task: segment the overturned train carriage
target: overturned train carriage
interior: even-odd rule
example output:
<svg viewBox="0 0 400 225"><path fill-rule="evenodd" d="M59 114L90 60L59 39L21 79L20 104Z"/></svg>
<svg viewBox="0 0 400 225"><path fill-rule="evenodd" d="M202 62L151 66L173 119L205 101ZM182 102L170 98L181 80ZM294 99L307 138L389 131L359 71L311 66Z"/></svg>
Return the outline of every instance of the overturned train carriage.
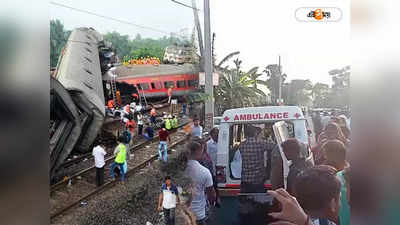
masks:
<svg viewBox="0 0 400 225"><path fill-rule="evenodd" d="M92 144L100 130L104 120L105 114L105 104L103 86L102 75L107 69L107 65L112 62L113 55L105 45L102 36L97 32L90 28L80 28L73 30L61 55L59 61L54 77L51 77L51 113L50 136L50 176L53 177L55 171L73 150L81 153L89 151Z"/></svg>

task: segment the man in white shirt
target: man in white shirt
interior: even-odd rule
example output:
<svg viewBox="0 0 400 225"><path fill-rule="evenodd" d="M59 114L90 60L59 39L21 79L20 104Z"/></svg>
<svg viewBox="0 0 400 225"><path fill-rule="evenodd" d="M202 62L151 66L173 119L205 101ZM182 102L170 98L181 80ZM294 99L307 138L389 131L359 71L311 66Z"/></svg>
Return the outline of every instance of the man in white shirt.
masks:
<svg viewBox="0 0 400 225"><path fill-rule="evenodd" d="M192 137L197 137L195 136L202 138L202 135L203 129L198 118L194 118L193 121L193 125L191 127L191 133Z"/></svg>
<svg viewBox="0 0 400 225"><path fill-rule="evenodd" d="M97 186L101 186L104 182L104 167L105 163L104 156L106 155L105 146L104 144L96 143L94 148L93 149L92 155L94 156L96 171L96 184Z"/></svg>
<svg viewBox="0 0 400 225"><path fill-rule="evenodd" d="M210 204L213 206L216 198L215 190L214 190L212 177L210 171L205 167L201 165L198 161L201 160L203 152L202 145L195 141L193 141L188 144L189 152L187 167L185 170L185 175L192 180L192 197L191 208L196 217L196 221L198 225L203 225L207 219L206 214L206 200L205 193L207 193L207 197Z"/></svg>
<svg viewBox="0 0 400 225"><path fill-rule="evenodd" d="M214 172L213 176L215 176L216 167L217 157L217 146L219 129L214 127L210 132L211 139L207 142L207 152L211 159L213 166L213 172Z"/></svg>
<svg viewBox="0 0 400 225"><path fill-rule="evenodd" d="M175 210L177 203L178 205L180 204L179 193L177 187L173 184L172 183L170 175L165 177L165 182L162 186L160 196L159 194L158 209L159 211L163 211L165 223L167 225L175 225Z"/></svg>

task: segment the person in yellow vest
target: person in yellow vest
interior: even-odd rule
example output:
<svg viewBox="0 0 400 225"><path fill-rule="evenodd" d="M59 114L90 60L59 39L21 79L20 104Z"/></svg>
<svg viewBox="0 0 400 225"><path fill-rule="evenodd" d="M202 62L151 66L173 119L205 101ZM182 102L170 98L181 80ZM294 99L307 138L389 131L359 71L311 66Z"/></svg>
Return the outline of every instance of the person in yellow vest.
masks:
<svg viewBox="0 0 400 225"><path fill-rule="evenodd" d="M172 121L172 127L173 129L177 129L178 127L178 120L176 116L174 114Z"/></svg>
<svg viewBox="0 0 400 225"><path fill-rule="evenodd" d="M110 171L112 179L115 180L114 169L118 166L120 172L121 180L121 181L125 181L125 176L124 165L126 161L126 146L124 145L125 139L123 136L119 136L117 140L118 145L115 149L114 151L115 159L113 163L111 164Z"/></svg>
<svg viewBox="0 0 400 225"><path fill-rule="evenodd" d="M165 119L165 128L169 131L173 130L172 129L172 125L171 120L172 122L172 116L170 115L166 118Z"/></svg>

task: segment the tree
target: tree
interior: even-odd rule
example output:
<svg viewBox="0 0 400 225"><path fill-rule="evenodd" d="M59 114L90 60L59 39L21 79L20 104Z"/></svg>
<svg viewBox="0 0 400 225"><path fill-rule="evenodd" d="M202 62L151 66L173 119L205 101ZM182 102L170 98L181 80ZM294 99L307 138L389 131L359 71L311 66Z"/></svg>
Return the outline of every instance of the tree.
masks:
<svg viewBox="0 0 400 225"><path fill-rule="evenodd" d="M317 83L313 86L311 94L313 101L313 106L317 108L322 108L329 107L329 98L330 90L329 85L321 83Z"/></svg>
<svg viewBox="0 0 400 225"><path fill-rule="evenodd" d="M330 99L330 103L332 107L343 108L347 107L349 106L349 102L350 96L349 98L350 78L350 66L346 66L341 69L336 69L329 71L329 75L333 77L332 78L333 83L331 92L329 97Z"/></svg>
<svg viewBox="0 0 400 225"><path fill-rule="evenodd" d="M310 80L305 80L297 79L291 81L289 86L290 92L290 97L287 104L306 106L304 105L308 105L312 102L311 101L310 95L311 97L312 84Z"/></svg>
<svg viewBox="0 0 400 225"><path fill-rule="evenodd" d="M279 73L280 75L279 69L279 65L275 64L270 64L265 68L263 72L264 72L267 74L268 78L266 82L267 86L270 91L270 95L272 103L276 104L279 97ZM281 78L281 82L282 84L284 83L287 76L286 74L282 74Z"/></svg>
<svg viewBox="0 0 400 225"><path fill-rule="evenodd" d="M265 99L266 96L264 92L255 87L254 83L257 81L251 79L248 73L242 71L241 66L242 60L236 59L233 61L236 67L232 68L224 67L220 72L220 81L219 85L215 89L215 100L217 105L223 110L233 108L252 106L256 105L260 98ZM224 60L217 66L221 66L227 60ZM231 57L231 54L224 58ZM254 68L252 72L256 71Z"/></svg>
<svg viewBox="0 0 400 225"><path fill-rule="evenodd" d="M116 49L116 52L120 59L124 58L124 56L130 55L131 51L132 48L130 43L129 36L127 35L121 35L117 32L113 31L115 32L110 32L104 35L103 36L105 41L111 42L113 47Z"/></svg>
<svg viewBox="0 0 400 225"><path fill-rule="evenodd" d="M69 36L71 32L71 31L64 30L64 26L61 22L61 21L57 19L55 20L50 20L50 67L54 67L58 65L57 64L60 53L64 47L67 42Z"/></svg>

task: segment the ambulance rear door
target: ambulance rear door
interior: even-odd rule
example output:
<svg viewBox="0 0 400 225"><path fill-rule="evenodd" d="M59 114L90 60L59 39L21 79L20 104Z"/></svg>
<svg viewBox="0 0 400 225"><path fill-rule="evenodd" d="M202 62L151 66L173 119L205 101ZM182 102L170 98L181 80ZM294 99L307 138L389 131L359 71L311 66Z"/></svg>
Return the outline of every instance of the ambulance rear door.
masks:
<svg viewBox="0 0 400 225"><path fill-rule="evenodd" d="M290 163L283 152L281 145L283 142L289 138L289 135L288 126L285 121L278 121L280 122L276 122L273 126L273 129L278 147L280 152L281 157L282 157L283 165L284 185L286 189L287 183L287 175L288 177Z"/></svg>

